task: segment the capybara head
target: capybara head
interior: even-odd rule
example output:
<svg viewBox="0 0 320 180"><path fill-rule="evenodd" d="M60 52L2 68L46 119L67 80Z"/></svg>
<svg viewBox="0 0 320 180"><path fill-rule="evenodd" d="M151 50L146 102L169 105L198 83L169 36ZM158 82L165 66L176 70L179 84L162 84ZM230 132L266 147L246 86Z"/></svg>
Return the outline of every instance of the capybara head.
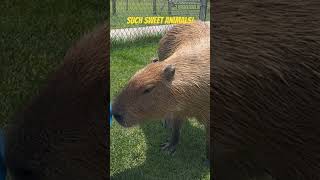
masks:
<svg viewBox="0 0 320 180"><path fill-rule="evenodd" d="M118 96L115 100L112 107L113 111L112 113L117 121L124 127L129 127L134 125L144 120L149 119L161 118L168 112L170 108L176 104L174 98L172 91L172 81L175 75L175 66L171 64L164 62L158 62L154 63L151 63L144 68L138 71L129 81L127 85Z"/></svg>

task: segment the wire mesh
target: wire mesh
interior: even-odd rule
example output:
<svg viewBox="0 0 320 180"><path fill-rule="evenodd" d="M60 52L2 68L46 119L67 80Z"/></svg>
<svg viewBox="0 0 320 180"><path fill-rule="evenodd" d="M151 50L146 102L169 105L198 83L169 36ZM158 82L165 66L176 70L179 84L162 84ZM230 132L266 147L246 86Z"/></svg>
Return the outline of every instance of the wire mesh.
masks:
<svg viewBox="0 0 320 180"><path fill-rule="evenodd" d="M199 19L205 21L209 20L209 4L208 0L111 0L110 12L111 26L111 39L123 39L134 38L147 35L160 34L164 32L170 28L174 23L165 23L164 18L171 17L181 18L186 20L187 18L195 20ZM163 17L161 21L156 22L156 20L151 23L146 23L148 18L155 18Z"/></svg>

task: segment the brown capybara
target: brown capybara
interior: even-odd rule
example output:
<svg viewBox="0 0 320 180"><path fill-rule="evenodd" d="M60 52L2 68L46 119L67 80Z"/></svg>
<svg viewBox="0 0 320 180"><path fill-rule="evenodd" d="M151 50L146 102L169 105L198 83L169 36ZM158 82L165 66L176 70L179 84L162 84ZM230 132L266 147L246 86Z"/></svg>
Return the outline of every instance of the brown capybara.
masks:
<svg viewBox="0 0 320 180"><path fill-rule="evenodd" d="M145 120L164 118L169 119L173 122L174 130L171 140L167 143L165 143L163 148L173 151L179 136L179 130L181 125L181 121L189 117L195 117L205 125L209 125L210 108L209 103L210 79L209 75L210 51L210 30L208 26L200 22L196 22L192 24L177 25L169 31L165 37L169 34L172 39L181 39L175 42L167 41L167 43L173 43L176 51L168 53L158 53L166 56L166 59L159 58L160 60L153 63L149 64L144 68L140 70L131 78L126 86L114 101L113 108L113 114L116 120L122 125L126 127L132 126ZM195 30L201 32L201 36L196 37L189 43L191 37L186 36ZM187 38L185 44L180 37ZM208 135L209 135L209 126L206 126ZM166 52L160 48L159 51ZM177 37L173 38L173 34ZM166 41L162 39L162 42Z"/></svg>
<svg viewBox="0 0 320 180"><path fill-rule="evenodd" d="M108 137L106 116L108 112L108 86L109 78L108 59L109 55L108 44L108 27L102 25L86 35L69 50L64 58L64 62L52 75L49 79L47 84L33 100L21 111L19 111L14 119L8 126L6 136L6 162L11 179L16 180L48 180L91 179L103 180L109 178L107 165L108 145Z"/></svg>
<svg viewBox="0 0 320 180"><path fill-rule="evenodd" d="M158 58L152 59L152 62L162 61L166 59L166 58L170 56L181 47L187 44L191 44L204 37L205 36L209 36L208 33L209 26L205 23L200 21L195 22L190 24L185 24L174 26L169 30L165 34L161 39L159 43L158 52ZM163 150L168 150L171 154L175 152L177 143L179 142L180 131L182 124L186 119L175 119L172 113L168 113L163 119L163 123L164 127L170 127L172 131L171 138L165 143L161 145Z"/></svg>
<svg viewBox="0 0 320 180"><path fill-rule="evenodd" d="M320 180L320 53L320 3L316 0L269 0L265 1L247 0L234 1L230 0L212 1L213 13L212 36L213 40L212 46L211 85L212 89L211 116L214 152L213 163L213 175L215 180L242 180L254 176L259 179L259 174L268 174L277 180Z"/></svg>

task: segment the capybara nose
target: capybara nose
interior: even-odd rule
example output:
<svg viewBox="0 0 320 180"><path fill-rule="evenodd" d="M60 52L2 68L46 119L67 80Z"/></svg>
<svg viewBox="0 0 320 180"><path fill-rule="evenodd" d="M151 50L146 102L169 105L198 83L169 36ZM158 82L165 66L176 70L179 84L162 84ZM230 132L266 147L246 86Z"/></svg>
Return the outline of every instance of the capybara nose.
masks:
<svg viewBox="0 0 320 180"><path fill-rule="evenodd" d="M117 113L113 113L114 118L121 124L123 121L123 116Z"/></svg>

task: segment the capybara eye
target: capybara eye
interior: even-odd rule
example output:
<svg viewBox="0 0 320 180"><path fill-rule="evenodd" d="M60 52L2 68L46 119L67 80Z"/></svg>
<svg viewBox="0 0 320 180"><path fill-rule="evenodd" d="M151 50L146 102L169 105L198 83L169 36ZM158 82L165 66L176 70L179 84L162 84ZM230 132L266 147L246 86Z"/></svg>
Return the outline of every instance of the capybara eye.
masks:
<svg viewBox="0 0 320 180"><path fill-rule="evenodd" d="M144 90L143 93L144 94L150 93L154 88L154 86L150 87Z"/></svg>

